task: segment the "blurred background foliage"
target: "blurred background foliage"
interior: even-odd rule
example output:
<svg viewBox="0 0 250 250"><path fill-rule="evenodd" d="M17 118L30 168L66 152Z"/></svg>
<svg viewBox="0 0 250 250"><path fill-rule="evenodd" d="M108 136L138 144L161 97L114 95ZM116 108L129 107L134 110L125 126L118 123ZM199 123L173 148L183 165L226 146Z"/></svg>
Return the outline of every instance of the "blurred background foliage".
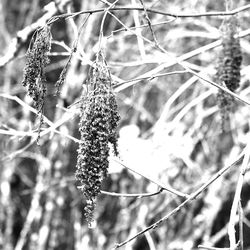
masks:
<svg viewBox="0 0 250 250"><path fill-rule="evenodd" d="M84 198L76 187L74 177L79 136L78 127L80 110L77 105L69 106L78 101L89 72L91 62L95 60L103 12L91 14L79 38L78 53L74 54L59 96L55 96L55 84L69 56L70 49L76 37L76 30L84 20L82 16L55 22L51 30L53 38L50 58L51 62L46 68L47 90L44 114L56 127L56 132L52 129L42 135L39 147L35 141L39 120L31 109L32 101L21 84L25 62L25 53L29 45L33 32L20 42L18 50L11 61L0 67L0 130L0 157L0 249L8 250L35 249L39 250L74 249L111 249L117 243L125 240L162 217L179 205L184 199L165 191L155 196L139 198L133 197L116 197L105 194L99 195L93 228L89 229L83 217ZM136 172L189 194L195 191L215 173L234 160L246 144L249 133L249 107L235 100L235 111L230 116L230 123L225 131L221 132L221 118L216 102L217 89L199 80L186 71L175 74L141 80L126 88L115 87L121 118L119 133L120 160ZM158 227L145 234L123 248L129 250L197 249L199 244L221 247L229 247L227 232L229 216L240 168L235 167L222 176L196 199ZM173 55L182 57L190 68L214 80L220 46L206 50L201 47L220 39L220 28L223 20L222 16L178 18L149 13L155 34L160 45ZM141 39L140 35L154 41L148 26L133 30L138 36L125 29L114 17L107 15L104 28L106 59L112 75L124 81L167 72L184 71L172 59ZM0 5L0 57L7 53L12 40L24 29L54 9L53 15L108 7L102 1L94 0L51 1L39 0L1 0ZM109 177L103 182L102 190L119 193L148 193L157 191L158 187L147 179L124 167L111 157ZM144 0L146 7L172 13L199 13L225 10L224 1ZM249 35L241 38L243 58L240 87L237 91L250 100L249 69L250 52ZM242 192L242 204L244 212L244 249L250 249L250 186L250 175L247 171ZM129 11L111 12L128 27L147 24L143 12ZM249 11L238 13L239 23L239 32L249 29ZM140 5L138 0L119 0L118 5ZM232 4L234 8L249 4L248 0L240 0ZM45 121L42 132L50 128ZM194 56L186 53L200 49Z"/></svg>

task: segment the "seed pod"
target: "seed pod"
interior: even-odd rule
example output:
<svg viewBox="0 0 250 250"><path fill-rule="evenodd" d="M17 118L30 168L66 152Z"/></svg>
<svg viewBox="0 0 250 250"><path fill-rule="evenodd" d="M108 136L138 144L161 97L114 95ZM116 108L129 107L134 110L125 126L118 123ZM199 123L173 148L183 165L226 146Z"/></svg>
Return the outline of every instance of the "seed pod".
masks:
<svg viewBox="0 0 250 250"><path fill-rule="evenodd" d="M223 24L222 29L222 50L219 57L216 76L216 81L222 86L227 88L233 92L239 87L240 79L240 72L242 57L239 39L238 37L234 37L237 35L237 21L236 17L232 16L232 17L226 19ZM220 109L221 117L221 123L222 131L226 130L225 129L225 125L229 119L230 113L234 112L233 111L234 103L234 98L230 95L219 89L217 96L217 102Z"/></svg>
<svg viewBox="0 0 250 250"><path fill-rule="evenodd" d="M118 154L117 143L117 135L116 131L120 117L118 112L114 93L111 87L111 79L106 66L103 60L99 61L100 54L97 56L96 67L89 81L92 89L87 95L82 103L79 129L81 136L81 143L79 144L76 174L76 180L81 184L80 188L86 198L87 204L85 208L85 217L90 226L93 219L93 214L97 196L100 192L101 184L102 180L107 176L109 163L108 159L109 155L109 141L113 145L115 154Z"/></svg>

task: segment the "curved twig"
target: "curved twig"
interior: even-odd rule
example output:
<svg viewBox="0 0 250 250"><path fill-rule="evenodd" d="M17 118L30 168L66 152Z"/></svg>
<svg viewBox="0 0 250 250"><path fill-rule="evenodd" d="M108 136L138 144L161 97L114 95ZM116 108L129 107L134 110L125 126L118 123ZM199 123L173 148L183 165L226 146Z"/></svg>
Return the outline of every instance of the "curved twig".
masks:
<svg viewBox="0 0 250 250"><path fill-rule="evenodd" d="M160 14L158 15L168 16L176 18L202 17L207 16L221 17L234 15L247 10L250 9L250 4L243 6L235 9L231 11L216 11L200 13L174 13L166 12L154 9L140 7L134 6L123 6L110 8L109 11L127 11L129 10L146 11L149 13ZM71 18L75 17L79 15L86 14L100 13L101 12L107 11L107 8L98 8L100 9L86 10L77 12L69 14L64 14L53 17L54 18L47 23L50 24L60 19L67 18Z"/></svg>
<svg viewBox="0 0 250 250"><path fill-rule="evenodd" d="M238 165L242 160L245 154L245 148L244 150L231 165L227 166L226 166L219 171L197 190L191 194L188 198L173 210L171 211L165 216L151 225L147 227L133 236L123 242L116 244L115 248L113 249L117 249L125 245L131 241L142 235L148 231L157 227L162 223L169 219L169 218L180 210L186 205L190 202L195 199L206 189L217 179L222 175L226 173L228 170L234 166Z"/></svg>

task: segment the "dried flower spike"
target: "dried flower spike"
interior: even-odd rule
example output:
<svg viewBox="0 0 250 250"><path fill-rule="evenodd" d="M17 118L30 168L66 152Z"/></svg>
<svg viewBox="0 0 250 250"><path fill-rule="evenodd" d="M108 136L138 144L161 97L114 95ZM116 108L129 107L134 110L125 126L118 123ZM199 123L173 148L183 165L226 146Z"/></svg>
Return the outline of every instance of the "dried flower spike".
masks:
<svg viewBox="0 0 250 250"><path fill-rule="evenodd" d="M220 75L219 77L220 81L225 83L226 87L230 90L234 92L239 86L240 80L240 71L242 59L242 57L239 39L238 36L236 39L237 31L237 21L236 17L231 17L226 22L223 27L223 32L222 43L223 49L222 53L221 60L222 65Z"/></svg>
<svg viewBox="0 0 250 250"><path fill-rule="evenodd" d="M223 86L234 92L239 86L240 80L240 76L241 78L240 72L242 57L239 39L238 37L234 37L237 35L237 20L235 16L226 19L222 27L222 50L219 59L216 76L217 80L221 86ZM222 130L224 130L225 125L228 120L231 113L233 109L233 104L234 100L232 96L219 90L217 97L218 106L219 106L221 113Z"/></svg>
<svg viewBox="0 0 250 250"><path fill-rule="evenodd" d="M38 110L38 114L40 114L40 118L38 130L38 134L37 143L39 140L41 127L43 123L42 108L43 110L44 101L46 93L46 89L44 71L45 67L48 65L49 61L48 54L50 50L51 46L51 37L50 26L47 25L40 29L37 30L32 39L32 41L26 54L26 66L24 69L24 73L22 83L22 85L28 88L28 94L33 100L35 104L36 109Z"/></svg>
<svg viewBox="0 0 250 250"><path fill-rule="evenodd" d="M101 184L102 180L107 176L109 163L108 159L109 155L109 143L113 144L114 153L118 155L117 142L117 128L120 117L117 108L116 100L111 85L111 78L104 60L103 55L99 53L96 60L96 66L90 78L91 92L90 90L82 103L79 128L81 136L81 143L79 144L77 164L76 175L76 180L81 184L80 188L86 198L87 204L85 208L85 217L90 226L93 219L93 214L97 197L100 192Z"/></svg>
<svg viewBox="0 0 250 250"><path fill-rule="evenodd" d="M50 50L51 46L51 36L50 27L46 25L35 33L34 41L30 44L30 48L28 50L26 54L26 60L27 58L26 66L24 69L24 74L22 84L28 87L28 95L32 97L32 98L35 103L35 105L40 113L43 105L46 90L44 72L45 67L48 65L49 61L48 54Z"/></svg>
<svg viewBox="0 0 250 250"><path fill-rule="evenodd" d="M56 89L56 95L59 95L60 93L60 89L63 84L64 84L66 77L67 72L69 67L70 66L72 57L74 50L72 50L69 57L67 62L60 74L59 78L56 83L55 85Z"/></svg>

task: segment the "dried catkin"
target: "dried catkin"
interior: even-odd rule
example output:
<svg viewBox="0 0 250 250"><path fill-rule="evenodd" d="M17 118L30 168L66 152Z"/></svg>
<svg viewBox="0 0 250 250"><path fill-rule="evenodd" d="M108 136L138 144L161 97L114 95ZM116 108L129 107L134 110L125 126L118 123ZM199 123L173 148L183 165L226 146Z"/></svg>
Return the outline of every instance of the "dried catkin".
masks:
<svg viewBox="0 0 250 250"><path fill-rule="evenodd" d="M92 88L84 99L81 109L81 116L79 125L79 129L81 136L81 143L79 144L76 174L76 180L81 184L79 187L85 196L87 204L85 208L85 217L90 226L93 219L93 213L95 208L97 196L100 192L102 180L107 176L109 163L108 159L109 155L109 143L113 144L114 153L118 155L117 142L117 128L120 117L119 115L115 97L111 85L111 79L103 62L96 62L97 66L90 80Z"/></svg>
<svg viewBox="0 0 250 250"><path fill-rule="evenodd" d="M42 28L38 30L35 34L28 50L26 54L26 59L27 61L24 70L22 85L28 88L28 94L33 100L38 111L41 112L43 105L46 92L45 80L44 71L45 67L48 65L49 61L48 54L50 50L51 46L51 36L50 27L47 25Z"/></svg>
<svg viewBox="0 0 250 250"><path fill-rule="evenodd" d="M56 95L59 95L60 94L60 90L63 85L65 81L67 72L69 67L70 67L72 57L74 50L72 50L69 57L67 62L60 74L59 78L56 83L55 85L56 89Z"/></svg>
<svg viewBox="0 0 250 250"><path fill-rule="evenodd" d="M218 64L217 68L216 79L220 85L227 88L234 93L239 86L241 76L240 72L242 57L239 38L236 37L237 33L237 21L236 17L232 16L232 17L226 19L223 24L222 29L222 50L220 55ZM219 89L217 97L217 102L221 112L222 131L224 129L224 125L229 118L231 112L232 112L234 104L234 98L230 95Z"/></svg>

